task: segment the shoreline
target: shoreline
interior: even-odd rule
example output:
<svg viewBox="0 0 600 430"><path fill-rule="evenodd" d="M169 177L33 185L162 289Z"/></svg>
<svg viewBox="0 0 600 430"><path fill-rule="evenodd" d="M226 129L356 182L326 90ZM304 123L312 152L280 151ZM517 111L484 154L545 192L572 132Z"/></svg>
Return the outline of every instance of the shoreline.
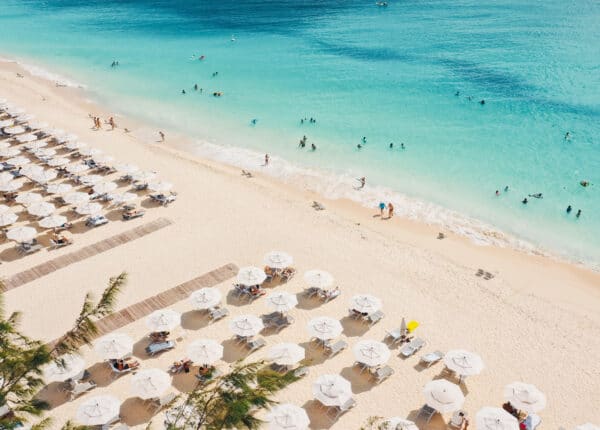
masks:
<svg viewBox="0 0 600 430"><path fill-rule="evenodd" d="M483 373L469 378L466 406L472 417L480 407L501 404L503 385L521 379L539 386L547 395L549 407L540 413L547 429L595 420L600 417L590 404L596 390L600 364L588 359L600 349L600 274L576 265L506 248L476 245L467 238L449 233L444 240L437 240L438 227L398 217L385 222L373 217L374 211L347 200L329 200L257 172L252 180L241 176L238 168L193 156L183 150L189 142L182 136L168 135L167 145L142 142L134 131L151 128L125 116L117 118L120 129L91 131L88 112L106 119L111 113L83 97L80 89L61 87L22 71L17 64L1 63L0 68L0 94L45 122L79 135L81 140L114 156L120 162L130 162L159 172L160 178L174 183L179 200L167 208L150 208L143 222L164 216L174 221L171 226L144 238L74 264L3 294L7 311L23 310L23 329L28 335L49 341L68 330L86 292L101 293L108 278L126 269L131 280L119 300L119 310L229 263L239 266L259 265L263 254L276 248L293 254L299 275L289 283L276 288L296 293L303 290L303 271L319 268L332 272L344 296L320 307L301 306L293 310L295 327L266 337L269 346L280 341L306 343L305 322L321 314L343 319L350 296L366 291L384 299L385 320L365 331L345 330L343 337L352 346L360 337L381 340L402 316L420 321L419 336L428 340L423 352L466 347L481 354L487 366ZM399 360L395 349L389 364L394 367L396 379L371 388L349 370L353 361L351 347L335 357L313 363L310 376L282 392L278 400L305 406L311 398L310 383L322 373L339 373L351 379L357 406L332 426L322 424L311 409L311 428L352 429L371 415L406 416L422 406L421 387L439 373L441 366L415 371L416 359ZM3 278L136 226L115 220L103 227L75 235L76 243L63 251L41 252L0 264ZM184 342L204 336L220 340L229 348L227 320L209 325L194 316L187 301L181 301L172 308L186 313L188 337L177 350L156 358L142 358L144 367L166 368L186 351ZM108 393L130 399L127 377L96 389L94 395ZM267 308L263 300L240 306L226 299L232 315L264 313ZM81 400L62 404L51 411L56 426L72 417ZM143 319L123 329L141 342L148 334ZM492 272L495 278L488 281L474 275L479 267ZM310 206L314 199L325 205L326 211L314 211ZM91 365L99 360L85 347L83 353ZM224 296L231 288L231 281L218 285ZM0 243L0 255L12 248L12 243ZM127 423L142 428L147 422ZM122 133L123 126L133 130L131 134ZM224 361L231 364L233 357L227 356ZM265 351L251 358L263 358ZM25 78L16 78L17 69Z"/></svg>

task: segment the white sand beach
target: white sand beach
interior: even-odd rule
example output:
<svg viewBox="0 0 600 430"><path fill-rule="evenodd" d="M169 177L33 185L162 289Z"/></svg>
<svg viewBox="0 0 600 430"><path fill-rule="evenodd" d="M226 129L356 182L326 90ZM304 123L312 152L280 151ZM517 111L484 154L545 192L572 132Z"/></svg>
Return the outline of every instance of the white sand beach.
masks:
<svg viewBox="0 0 600 430"><path fill-rule="evenodd" d="M144 236L75 263L4 293L6 311L23 311L22 327L28 335L50 341L69 329L87 292L101 293L110 277L126 270L130 278L117 307L124 308L230 263L238 266L263 266L263 255L276 249L292 254L297 275L288 283L272 288L298 295L306 285L302 275L313 268L330 271L342 295L326 304L299 298L299 305L290 312L296 322L276 334L262 334L268 346L250 355L249 360L265 358L268 347L282 341L308 346L307 321L321 315L341 320L344 329L341 338L351 346L333 358L326 358L316 349L307 349L311 373L279 394L278 400L307 408L312 428L357 429L370 416L414 418L425 401L422 390L426 383L439 376L444 366L439 363L425 369L417 366L422 353L464 348L480 355L486 365L481 374L469 377L462 386L466 399L463 408L472 418L481 407L503 405L503 387L514 381L528 382L540 388L547 396L547 407L539 413L542 420L541 429L571 428L585 422L600 423L598 405L600 380L600 274L542 256L529 255L509 249L479 246L450 233L443 241L436 238L441 228L398 218L384 221L372 216L379 212L347 201L328 201L317 195L282 184L261 173L262 160L258 160L253 179L244 177L236 168L193 157L185 150L190 140L167 131L165 144L139 138L157 127L114 115L119 128L94 131L89 114L106 119L114 114L87 100L84 90L61 87L30 74L14 63L0 63L0 95L53 127L77 134L80 140L115 157L117 163L133 163L174 184L177 200L166 208L142 200L146 215L126 223L114 215L108 224L95 229L75 228L73 246L19 257L11 240L0 241L0 276L7 279L34 266L163 217L173 223ZM173 361L184 358L187 344L199 338L212 338L225 346L223 369L242 355L232 342L228 324L233 317L244 314L261 315L270 312L263 298L244 305L228 296L235 278L218 284L231 315L211 325L185 300L170 307L184 315L177 348L150 359L143 351L149 329L142 319L119 330L135 339L134 355L141 361L141 368L168 368ZM382 340L388 330L398 327L402 317L421 323L415 334L427 343L413 358L401 359L396 346L388 363L396 373L378 386L354 368L353 344L362 339ZM130 426L162 428L162 417L153 417L130 392L131 374L112 381L95 353L86 347L82 352L98 386L92 395L112 394L125 403L121 410L123 422ZM314 404L310 385L320 374L340 374L351 382L356 406L331 424ZM347 319L349 299L358 293L369 293L383 300L383 320L371 327ZM59 402L48 414L54 418L53 429L72 418L89 393L72 402ZM173 379L174 390L188 391L194 383L193 374L181 374ZM492 280L475 275L479 268L492 273ZM439 416L427 428L445 428ZM327 208L316 212L311 206L315 199ZM27 225L31 222L21 217L16 225Z"/></svg>

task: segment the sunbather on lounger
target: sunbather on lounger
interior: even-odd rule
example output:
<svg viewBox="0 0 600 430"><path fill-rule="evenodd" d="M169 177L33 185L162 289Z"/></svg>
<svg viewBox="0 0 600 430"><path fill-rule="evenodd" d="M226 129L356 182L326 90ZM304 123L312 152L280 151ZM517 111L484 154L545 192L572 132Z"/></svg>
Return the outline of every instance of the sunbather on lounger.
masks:
<svg viewBox="0 0 600 430"><path fill-rule="evenodd" d="M248 291L253 296L261 296L267 293L265 291L260 288L261 287L257 285L255 286L251 286Z"/></svg>

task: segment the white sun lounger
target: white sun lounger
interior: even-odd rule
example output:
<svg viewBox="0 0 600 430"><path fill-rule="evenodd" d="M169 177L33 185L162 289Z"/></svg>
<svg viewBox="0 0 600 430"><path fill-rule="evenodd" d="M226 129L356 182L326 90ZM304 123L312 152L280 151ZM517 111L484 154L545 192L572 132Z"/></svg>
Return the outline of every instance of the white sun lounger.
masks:
<svg viewBox="0 0 600 430"><path fill-rule="evenodd" d="M420 361L424 366L429 367L434 364L441 360L444 356L444 353L440 351L434 351L423 355L420 360Z"/></svg>
<svg viewBox="0 0 600 430"><path fill-rule="evenodd" d="M425 341L420 338L416 338L411 341L403 346L400 350L400 354L405 357L409 357L413 355L418 351L425 345Z"/></svg>

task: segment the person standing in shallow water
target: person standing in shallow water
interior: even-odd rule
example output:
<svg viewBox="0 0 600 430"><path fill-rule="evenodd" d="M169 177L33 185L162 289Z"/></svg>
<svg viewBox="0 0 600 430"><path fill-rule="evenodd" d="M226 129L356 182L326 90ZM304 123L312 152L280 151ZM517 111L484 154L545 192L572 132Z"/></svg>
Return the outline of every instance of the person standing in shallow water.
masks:
<svg viewBox="0 0 600 430"><path fill-rule="evenodd" d="M165 140L165 135L163 131L159 131L158 133L161 139L161 142L164 142Z"/></svg>
<svg viewBox="0 0 600 430"><path fill-rule="evenodd" d="M264 165L266 166L270 165L269 164L270 159L269 154L265 154L264 161Z"/></svg>

